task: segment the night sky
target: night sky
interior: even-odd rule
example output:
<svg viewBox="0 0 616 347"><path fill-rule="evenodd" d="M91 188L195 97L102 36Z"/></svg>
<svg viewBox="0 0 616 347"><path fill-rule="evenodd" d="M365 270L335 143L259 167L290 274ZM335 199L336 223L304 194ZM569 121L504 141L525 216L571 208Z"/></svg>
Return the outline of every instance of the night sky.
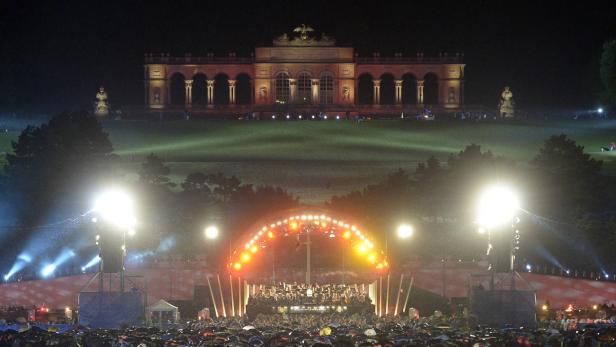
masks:
<svg viewBox="0 0 616 347"><path fill-rule="evenodd" d="M405 1L400 4L385 1L357 2L310 1L256 2L254 6L242 6L239 1L208 1L153 3L138 1L51 1L47 2L3 1L0 8L0 112L56 112L66 109L91 109L98 86L103 85L107 88L112 106L141 105L143 101L143 53L169 52L173 55L214 53L225 56L230 50L248 56L256 45L270 45L273 37L292 30L298 24L305 23L336 38L339 43L354 46L361 56L379 50L382 57L398 52L414 56L418 51L437 56L439 51L465 54L466 72L466 102L494 107L504 85L511 85L519 108L530 110L579 109L597 107L599 58L603 42L616 36L616 12L609 9L609 2L579 2L575 5L566 5L562 2L538 5L527 2L476 1L436 2Z"/></svg>

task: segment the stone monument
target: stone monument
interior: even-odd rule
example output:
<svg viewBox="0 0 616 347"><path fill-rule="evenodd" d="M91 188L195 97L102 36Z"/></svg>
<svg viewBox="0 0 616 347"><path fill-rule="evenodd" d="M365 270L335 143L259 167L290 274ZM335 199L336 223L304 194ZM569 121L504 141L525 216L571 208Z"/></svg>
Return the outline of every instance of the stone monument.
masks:
<svg viewBox="0 0 616 347"><path fill-rule="evenodd" d="M513 99L513 94L508 86L506 86L501 94L499 106L499 111L501 118L513 118L515 115L515 103Z"/></svg>
<svg viewBox="0 0 616 347"><path fill-rule="evenodd" d="M100 116L107 116L109 113L109 106L107 102L107 94L104 89L105 88L101 86L99 89L98 93L96 94L95 111L94 110L95 115Z"/></svg>

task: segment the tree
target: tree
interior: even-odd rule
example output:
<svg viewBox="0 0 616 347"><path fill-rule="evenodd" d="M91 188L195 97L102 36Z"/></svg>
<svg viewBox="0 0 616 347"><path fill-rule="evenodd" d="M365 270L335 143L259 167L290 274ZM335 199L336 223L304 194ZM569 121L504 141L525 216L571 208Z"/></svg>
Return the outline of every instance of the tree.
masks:
<svg viewBox="0 0 616 347"><path fill-rule="evenodd" d="M156 186L165 187L174 187L175 185L168 176L170 172L170 168L164 164L164 162L161 158L157 156L152 153L146 157L146 162L142 164L141 169L139 172L139 180L144 183Z"/></svg>
<svg viewBox="0 0 616 347"><path fill-rule="evenodd" d="M241 186L241 181L235 176L228 177L221 173L214 173L206 176L206 182L210 187L215 196L224 203L228 203L232 196Z"/></svg>
<svg viewBox="0 0 616 347"><path fill-rule="evenodd" d="M0 188L5 195L12 198L19 210L18 215L24 224L36 224L42 215L47 215L52 207L59 215L63 209L83 213L84 205L90 198L83 193L89 194L97 181L107 178L110 174L108 163L112 156L112 145L96 118L84 112L66 112L53 117L48 123L37 126L29 126L22 131L17 141L12 143L13 153L9 153L4 168L5 175L2 179Z"/></svg>
<svg viewBox="0 0 616 347"><path fill-rule="evenodd" d="M604 210L607 206L606 178L601 174L602 162L593 158L588 154L583 152L585 148L563 134L552 136L546 141L536 157L532 160L531 165L535 169L534 178L535 189L531 189L529 193L535 192L533 198L528 200L535 202L535 211L542 212L547 216L562 218L571 221L585 213L592 213Z"/></svg>
<svg viewBox="0 0 616 347"><path fill-rule="evenodd" d="M209 192L210 190L206 183L207 181L207 176L200 172L195 172L188 175L185 180L181 185L184 191L196 191L205 189Z"/></svg>
<svg viewBox="0 0 616 347"><path fill-rule="evenodd" d="M600 61L600 76L604 89L604 100L612 105L616 105L616 40L607 41L603 46L603 50Z"/></svg>

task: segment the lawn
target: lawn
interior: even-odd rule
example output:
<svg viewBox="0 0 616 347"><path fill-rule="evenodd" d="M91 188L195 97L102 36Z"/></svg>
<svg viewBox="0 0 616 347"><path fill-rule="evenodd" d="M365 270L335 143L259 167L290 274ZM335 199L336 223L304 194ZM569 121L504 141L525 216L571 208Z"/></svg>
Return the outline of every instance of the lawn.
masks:
<svg viewBox="0 0 616 347"><path fill-rule="evenodd" d="M281 185L307 203L319 203L334 195L344 193L378 181L398 167L412 171L418 163L432 155L444 161L450 153L458 152L468 144L475 143L492 152L522 162L530 160L550 135L564 133L572 137L596 158L604 160L606 173L616 174L616 153L601 153L600 147L616 140L616 121L548 121L496 123L374 121L359 123L348 121L311 122L307 121L266 121L252 122L230 121L177 121L173 122L109 121L103 124L109 134L117 154L123 158L122 169L134 174L143 157L153 152L169 162L174 180L180 180L187 174L196 170L234 174L249 183ZM10 150L10 140L18 134L0 134L0 152Z"/></svg>

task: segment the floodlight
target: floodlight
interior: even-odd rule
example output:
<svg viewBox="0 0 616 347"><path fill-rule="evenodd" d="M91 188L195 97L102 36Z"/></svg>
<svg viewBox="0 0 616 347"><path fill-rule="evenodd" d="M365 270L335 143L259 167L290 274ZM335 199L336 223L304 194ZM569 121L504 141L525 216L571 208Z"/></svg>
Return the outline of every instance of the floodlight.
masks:
<svg viewBox="0 0 616 347"><path fill-rule="evenodd" d="M495 186L488 189L481 195L477 209L478 217L477 223L482 227L487 228L497 227L504 224L511 222L516 212L519 208L519 201L517 196L513 191L513 190L505 186Z"/></svg>
<svg viewBox="0 0 616 347"><path fill-rule="evenodd" d="M414 231L413 227L407 224L402 224L398 227L397 232L397 234L399 238L404 239L408 238L412 236Z"/></svg>
<svg viewBox="0 0 616 347"><path fill-rule="evenodd" d="M43 277L47 277L51 275L55 270L56 269L56 265L52 264L47 264L49 265L44 266L41 272L41 273Z"/></svg>
<svg viewBox="0 0 616 347"><path fill-rule="evenodd" d="M205 230L205 234L206 238L211 239L215 239L218 237L219 233L219 231L217 227L215 226L208 226Z"/></svg>
<svg viewBox="0 0 616 347"><path fill-rule="evenodd" d="M129 229L134 227L136 223L133 200L126 192L115 189L106 192L99 196L94 205L93 211L99 214L103 219L121 229Z"/></svg>

